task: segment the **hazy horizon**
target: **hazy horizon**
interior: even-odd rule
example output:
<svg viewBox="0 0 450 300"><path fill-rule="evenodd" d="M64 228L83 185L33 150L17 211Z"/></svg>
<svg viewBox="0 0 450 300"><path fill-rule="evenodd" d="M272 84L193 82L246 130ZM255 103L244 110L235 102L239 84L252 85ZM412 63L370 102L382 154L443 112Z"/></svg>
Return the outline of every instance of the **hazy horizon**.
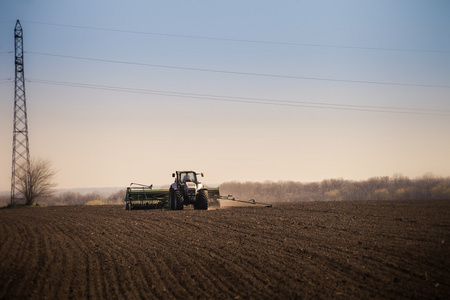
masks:
<svg viewBox="0 0 450 300"><path fill-rule="evenodd" d="M131 181L160 186L172 181L171 173L182 168L205 173L204 183L283 181L316 182L332 178L360 181L373 177L399 174L415 179L429 173L442 177L450 176L450 40L447 32L450 27L450 4L446 1L282 1L231 1L215 3L192 1L129 1L112 5L107 1L19 1L1 3L0 19L0 191L10 190L14 93L14 25L20 19L24 32L24 63L30 147L31 156L50 160L58 172L55 178L57 189L128 186Z"/></svg>

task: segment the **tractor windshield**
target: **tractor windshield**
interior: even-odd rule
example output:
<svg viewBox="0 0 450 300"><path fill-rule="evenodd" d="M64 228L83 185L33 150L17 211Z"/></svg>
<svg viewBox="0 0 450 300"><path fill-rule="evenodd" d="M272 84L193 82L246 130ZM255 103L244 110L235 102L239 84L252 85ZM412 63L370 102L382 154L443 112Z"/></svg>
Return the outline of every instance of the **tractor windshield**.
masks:
<svg viewBox="0 0 450 300"><path fill-rule="evenodd" d="M180 181L185 182L189 181L192 182L197 182L196 177L196 176L195 172L180 172Z"/></svg>

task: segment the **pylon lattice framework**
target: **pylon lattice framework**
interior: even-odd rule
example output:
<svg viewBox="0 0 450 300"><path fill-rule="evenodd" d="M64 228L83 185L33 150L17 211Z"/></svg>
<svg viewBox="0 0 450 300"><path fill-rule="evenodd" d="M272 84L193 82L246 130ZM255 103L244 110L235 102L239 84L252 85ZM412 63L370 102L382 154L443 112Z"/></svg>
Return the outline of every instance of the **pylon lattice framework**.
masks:
<svg viewBox="0 0 450 300"><path fill-rule="evenodd" d="M11 204L24 201L25 196L18 188L19 178L20 174L28 173L30 166L29 143L28 134L27 113L25 91L24 62L23 51L23 31L19 20L17 20L14 32L15 44L15 96L14 105L13 140L12 165L11 190Z"/></svg>

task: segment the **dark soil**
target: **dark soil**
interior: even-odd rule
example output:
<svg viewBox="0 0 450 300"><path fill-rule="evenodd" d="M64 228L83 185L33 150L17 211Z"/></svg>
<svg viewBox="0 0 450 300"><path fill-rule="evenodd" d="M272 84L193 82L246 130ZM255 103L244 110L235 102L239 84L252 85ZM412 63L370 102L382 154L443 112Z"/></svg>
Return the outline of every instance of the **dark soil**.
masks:
<svg viewBox="0 0 450 300"><path fill-rule="evenodd" d="M81 299L85 298L116 299L156 298L173 299L220 299L359 298L391 298L450 299L450 201L438 201L390 201L318 202L277 204L270 208L252 206L202 211L192 210L176 211L156 210L126 211L124 206L78 206L0 209L0 299L30 298L35 299Z"/></svg>

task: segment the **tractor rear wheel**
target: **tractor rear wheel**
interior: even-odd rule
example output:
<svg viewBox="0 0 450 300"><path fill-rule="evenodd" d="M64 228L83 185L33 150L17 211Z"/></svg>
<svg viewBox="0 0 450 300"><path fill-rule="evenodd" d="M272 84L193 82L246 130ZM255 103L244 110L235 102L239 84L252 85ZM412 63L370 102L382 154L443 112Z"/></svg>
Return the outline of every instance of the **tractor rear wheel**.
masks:
<svg viewBox="0 0 450 300"><path fill-rule="evenodd" d="M183 196L179 190L170 189L170 195L169 200L170 210L183 210L183 204L184 200Z"/></svg>
<svg viewBox="0 0 450 300"><path fill-rule="evenodd" d="M208 208L208 194L207 190L199 190L197 195L195 204L194 205L194 209L199 210L207 210Z"/></svg>

